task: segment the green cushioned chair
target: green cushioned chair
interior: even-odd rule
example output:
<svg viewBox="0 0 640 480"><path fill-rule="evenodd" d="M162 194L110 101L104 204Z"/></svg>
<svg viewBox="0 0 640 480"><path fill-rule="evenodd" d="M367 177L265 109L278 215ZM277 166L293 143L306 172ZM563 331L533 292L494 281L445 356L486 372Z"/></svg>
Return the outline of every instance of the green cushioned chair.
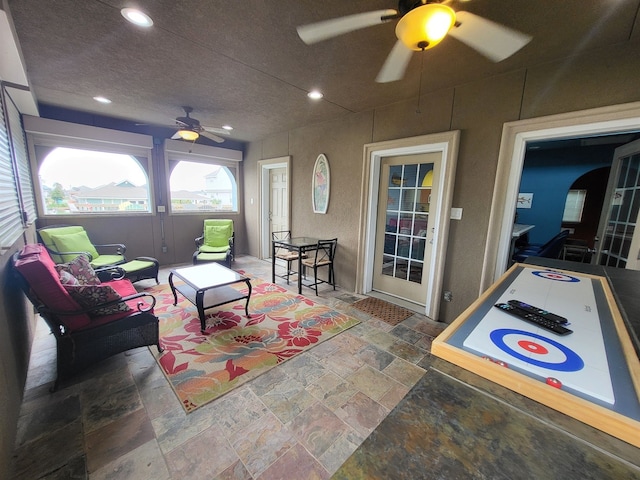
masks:
<svg viewBox="0 0 640 480"><path fill-rule="evenodd" d="M154 279L158 285L159 261L152 257L138 257L128 262L125 256L126 246L122 244L92 244L83 226L53 225L37 229L40 244L44 244L55 263L66 263L83 253L89 255L91 265L94 269L98 269L116 265L124 272L124 276L133 283L145 279Z"/></svg>
<svg viewBox="0 0 640 480"><path fill-rule="evenodd" d="M112 265L118 265L126 262L125 254L126 248L124 244L93 244L83 226L53 225L38 229L37 232L40 242L45 245L55 263L65 263L70 261L82 253L88 254L93 268L99 268Z"/></svg>
<svg viewBox="0 0 640 480"><path fill-rule="evenodd" d="M196 249L193 255L193 264L205 262L216 262L223 263L229 267L235 256L234 241L234 230L233 221L229 219L206 219L204 222L203 234L199 237L195 239Z"/></svg>

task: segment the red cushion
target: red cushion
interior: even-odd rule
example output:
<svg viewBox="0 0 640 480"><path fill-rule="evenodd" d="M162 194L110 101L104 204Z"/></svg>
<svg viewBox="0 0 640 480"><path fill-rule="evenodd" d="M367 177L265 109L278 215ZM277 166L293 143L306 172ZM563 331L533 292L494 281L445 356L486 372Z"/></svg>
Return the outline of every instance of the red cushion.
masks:
<svg viewBox="0 0 640 480"><path fill-rule="evenodd" d="M133 285L130 280L126 279L122 279L110 281L105 283L109 285L122 297L124 297L137 294L138 292ZM129 307L135 312L139 311L137 306L140 301L147 303L149 302L149 297L141 297L139 298L133 299L126 302ZM153 313L153 309L149 312Z"/></svg>
<svg viewBox="0 0 640 480"><path fill-rule="evenodd" d="M29 244L22 249L14 266L29 284L31 289L42 303L52 310L64 312L75 311L82 309L61 284L55 265L49 254L43 246L38 244ZM90 317L85 314L60 317L69 330L75 330L90 324Z"/></svg>
<svg viewBox="0 0 640 480"><path fill-rule="evenodd" d="M122 297L129 296L138 293L132 283L127 279L121 279L117 280L113 280L102 283L110 286Z"/></svg>

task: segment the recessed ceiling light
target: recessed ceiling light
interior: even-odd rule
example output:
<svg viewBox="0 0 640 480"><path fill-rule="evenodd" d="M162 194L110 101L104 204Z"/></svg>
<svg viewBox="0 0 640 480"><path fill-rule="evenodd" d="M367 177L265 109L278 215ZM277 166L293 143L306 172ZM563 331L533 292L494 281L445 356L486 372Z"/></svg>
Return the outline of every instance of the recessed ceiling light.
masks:
<svg viewBox="0 0 640 480"><path fill-rule="evenodd" d="M136 9L132 8L122 8L121 13L125 19L134 24L143 27L149 27L153 25L153 21L149 16L142 12Z"/></svg>
<svg viewBox="0 0 640 480"><path fill-rule="evenodd" d="M315 90L311 91L306 95L310 98L316 100L323 98L323 94L319 91Z"/></svg>
<svg viewBox="0 0 640 480"><path fill-rule="evenodd" d="M109 99L105 97L101 96L96 96L92 98L98 102L105 104L109 104L113 102Z"/></svg>
<svg viewBox="0 0 640 480"><path fill-rule="evenodd" d="M233 129L233 127L229 125L223 125L222 128L228 131L234 130Z"/></svg>

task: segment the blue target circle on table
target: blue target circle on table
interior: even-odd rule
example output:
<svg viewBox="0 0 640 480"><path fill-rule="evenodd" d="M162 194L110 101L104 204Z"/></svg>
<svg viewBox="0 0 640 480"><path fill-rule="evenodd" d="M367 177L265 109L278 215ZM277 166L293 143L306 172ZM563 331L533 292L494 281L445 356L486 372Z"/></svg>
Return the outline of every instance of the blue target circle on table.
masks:
<svg viewBox="0 0 640 480"><path fill-rule="evenodd" d="M556 281L567 282L580 282L580 279L569 275L558 272L552 271L533 271L532 274L542 278Z"/></svg>
<svg viewBox="0 0 640 480"><path fill-rule="evenodd" d="M496 329L490 333L490 338L496 346L505 352L522 361L545 369L568 372L580 371L584 367L584 362L578 354L565 346L549 338L530 332L514 329ZM549 362L545 362L525 355L515 350L507 344L504 339L507 335L515 335L529 337L546 342L559 350L565 355L566 359L562 362L557 363Z"/></svg>

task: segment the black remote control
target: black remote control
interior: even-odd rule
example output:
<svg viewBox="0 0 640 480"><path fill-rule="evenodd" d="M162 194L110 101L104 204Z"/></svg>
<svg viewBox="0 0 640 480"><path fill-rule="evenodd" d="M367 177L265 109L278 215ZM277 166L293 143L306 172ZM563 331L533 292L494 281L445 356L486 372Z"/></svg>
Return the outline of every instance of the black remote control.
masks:
<svg viewBox="0 0 640 480"><path fill-rule="evenodd" d="M508 304L516 307L526 311L529 313L535 314L560 324L565 324L569 321L564 317L560 316L518 300L509 300Z"/></svg>
<svg viewBox="0 0 640 480"><path fill-rule="evenodd" d="M559 335L567 335L573 332L571 330L566 328L555 321L546 319L539 315L534 314L513 305L506 303L500 303L495 305L495 306L503 311L523 320L527 321L535 325Z"/></svg>

